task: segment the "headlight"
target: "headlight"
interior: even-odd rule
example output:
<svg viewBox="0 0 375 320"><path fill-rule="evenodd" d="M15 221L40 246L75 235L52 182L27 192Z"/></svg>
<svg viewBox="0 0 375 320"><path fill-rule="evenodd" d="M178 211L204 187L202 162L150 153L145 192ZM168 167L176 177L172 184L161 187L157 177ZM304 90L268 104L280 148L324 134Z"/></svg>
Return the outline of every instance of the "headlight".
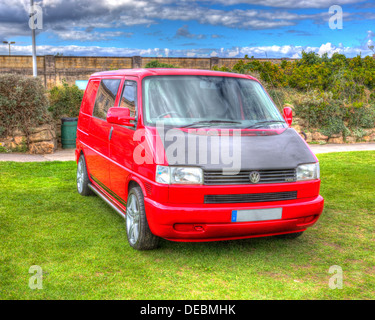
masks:
<svg viewBox="0 0 375 320"><path fill-rule="evenodd" d="M169 167L165 166L160 166L158 165L156 169L156 182L164 184L170 184L170 171Z"/></svg>
<svg viewBox="0 0 375 320"><path fill-rule="evenodd" d="M164 184L203 184L203 172L201 168L189 167L177 167L157 166L156 173L156 182Z"/></svg>
<svg viewBox="0 0 375 320"><path fill-rule="evenodd" d="M320 168L319 163L314 163L310 164L304 164L297 167L297 181L303 181L320 179Z"/></svg>
<svg viewBox="0 0 375 320"><path fill-rule="evenodd" d="M203 180L203 174L202 169L198 168L188 167L171 167L171 183L180 184L202 184Z"/></svg>

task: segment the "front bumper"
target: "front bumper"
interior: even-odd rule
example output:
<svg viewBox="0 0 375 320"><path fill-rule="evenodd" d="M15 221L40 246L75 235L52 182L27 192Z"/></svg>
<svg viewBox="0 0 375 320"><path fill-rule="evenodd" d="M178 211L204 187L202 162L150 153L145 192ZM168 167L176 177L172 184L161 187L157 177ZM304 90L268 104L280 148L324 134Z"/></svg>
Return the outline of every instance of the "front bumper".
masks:
<svg viewBox="0 0 375 320"><path fill-rule="evenodd" d="M303 231L314 224L319 218L323 210L324 200L321 196L311 198L307 198L288 201L256 203L257 204L213 204L187 205L161 204L145 197L145 206L147 218L151 232L156 235L165 239L175 241L212 241L249 238L282 234ZM250 222L231 222L232 210L239 210L267 209L270 208L283 208L282 219L277 220Z"/></svg>

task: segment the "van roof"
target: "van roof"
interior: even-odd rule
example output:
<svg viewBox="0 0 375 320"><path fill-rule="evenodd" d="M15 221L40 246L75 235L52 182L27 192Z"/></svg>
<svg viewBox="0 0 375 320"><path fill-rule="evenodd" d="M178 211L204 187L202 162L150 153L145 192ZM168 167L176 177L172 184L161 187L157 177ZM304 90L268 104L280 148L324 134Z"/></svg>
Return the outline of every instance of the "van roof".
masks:
<svg viewBox="0 0 375 320"><path fill-rule="evenodd" d="M150 68L146 69L142 68L143 69L123 69L110 71L98 72L93 74L92 77L118 76L133 76L141 78L148 76L167 75L190 75L213 76L221 76L241 78L252 79L256 80L256 79L248 75L239 74L227 72L206 70L196 69L191 69L169 68Z"/></svg>

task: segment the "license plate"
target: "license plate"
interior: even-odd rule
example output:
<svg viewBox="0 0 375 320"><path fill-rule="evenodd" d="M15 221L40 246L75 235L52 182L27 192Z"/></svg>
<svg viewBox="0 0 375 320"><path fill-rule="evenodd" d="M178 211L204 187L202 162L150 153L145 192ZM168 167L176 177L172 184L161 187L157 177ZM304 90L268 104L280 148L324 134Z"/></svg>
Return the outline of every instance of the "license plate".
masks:
<svg viewBox="0 0 375 320"><path fill-rule="evenodd" d="M258 221L277 220L282 219L282 208L273 208L271 209L266 209L244 210L233 210L232 213L231 222L253 222Z"/></svg>

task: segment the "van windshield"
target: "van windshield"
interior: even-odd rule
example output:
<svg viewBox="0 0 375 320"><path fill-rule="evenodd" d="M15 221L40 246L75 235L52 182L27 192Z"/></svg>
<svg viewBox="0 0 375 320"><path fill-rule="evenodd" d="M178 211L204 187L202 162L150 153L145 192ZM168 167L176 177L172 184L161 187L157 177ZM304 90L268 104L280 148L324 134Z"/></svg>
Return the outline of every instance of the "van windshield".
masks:
<svg viewBox="0 0 375 320"><path fill-rule="evenodd" d="M258 82L248 79L212 76L150 76L143 79L143 111L146 125L155 126L157 122L176 127L207 127L230 128L260 128L275 129L288 127L278 110L263 88Z"/></svg>

